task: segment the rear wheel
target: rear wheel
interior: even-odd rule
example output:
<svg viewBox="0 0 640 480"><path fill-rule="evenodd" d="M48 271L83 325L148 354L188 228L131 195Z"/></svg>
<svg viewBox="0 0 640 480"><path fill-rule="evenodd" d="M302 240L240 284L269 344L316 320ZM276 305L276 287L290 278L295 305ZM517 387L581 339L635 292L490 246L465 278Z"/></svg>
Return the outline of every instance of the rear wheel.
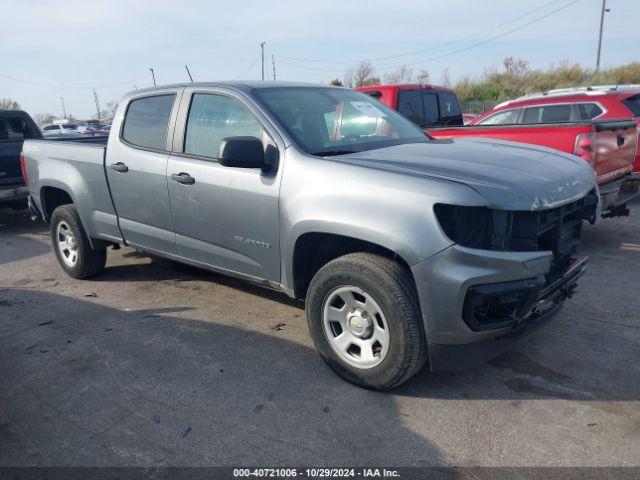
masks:
<svg viewBox="0 0 640 480"><path fill-rule="evenodd" d="M51 237L54 251L61 266L66 273L74 278L83 279L89 278L98 274L103 270L106 263L106 247L92 248L88 237L82 226L75 205L64 205L55 209L51 218Z"/></svg>
<svg viewBox="0 0 640 480"><path fill-rule="evenodd" d="M344 255L328 263L319 270L312 280L307 293L306 308L310 332L317 349L324 360L335 372L352 383L371 389L388 389L400 385L416 373L426 362L426 342L415 288L409 271L400 263L388 258L366 253Z"/></svg>

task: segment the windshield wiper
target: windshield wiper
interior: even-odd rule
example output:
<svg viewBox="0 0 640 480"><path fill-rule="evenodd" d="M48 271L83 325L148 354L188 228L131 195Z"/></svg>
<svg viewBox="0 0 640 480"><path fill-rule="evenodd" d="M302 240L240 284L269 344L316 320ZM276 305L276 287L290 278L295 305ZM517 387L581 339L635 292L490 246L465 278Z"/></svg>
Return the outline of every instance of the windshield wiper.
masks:
<svg viewBox="0 0 640 480"><path fill-rule="evenodd" d="M356 151L354 150L349 150L345 149L343 150L338 149L334 150L331 150L317 151L312 154L314 155L329 156L343 155L347 154L356 153Z"/></svg>

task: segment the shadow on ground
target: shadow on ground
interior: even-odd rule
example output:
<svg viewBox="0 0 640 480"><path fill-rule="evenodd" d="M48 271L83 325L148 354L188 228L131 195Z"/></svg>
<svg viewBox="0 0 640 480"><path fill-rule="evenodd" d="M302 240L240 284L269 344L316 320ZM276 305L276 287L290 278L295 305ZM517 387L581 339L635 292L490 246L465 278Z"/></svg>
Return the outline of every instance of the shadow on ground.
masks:
<svg viewBox="0 0 640 480"><path fill-rule="evenodd" d="M12 262L35 256L41 255L50 251L50 247L46 241L42 241L30 237L36 236L48 235L48 228L46 224L40 221L33 222L26 211L14 211L10 209L0 209L0 264Z"/></svg>
<svg viewBox="0 0 640 480"><path fill-rule="evenodd" d="M215 324L169 317L174 310L188 314L189 307L166 310L127 312L50 293L19 290L0 290L0 366L1 417L0 434L0 465L235 465L314 465L425 465L442 463L437 448L404 426L408 420L400 415L391 395L361 390L336 378L312 350L277 337ZM24 301L48 310L47 321L22 309Z"/></svg>

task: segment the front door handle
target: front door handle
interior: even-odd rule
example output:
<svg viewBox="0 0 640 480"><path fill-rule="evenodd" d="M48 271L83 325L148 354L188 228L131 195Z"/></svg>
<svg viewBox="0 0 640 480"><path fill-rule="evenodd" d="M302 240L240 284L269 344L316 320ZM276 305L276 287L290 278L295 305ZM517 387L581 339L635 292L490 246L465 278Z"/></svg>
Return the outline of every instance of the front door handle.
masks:
<svg viewBox="0 0 640 480"><path fill-rule="evenodd" d="M185 185L191 185L195 183L195 178L192 177L187 173L182 172L178 174L173 174L171 175L171 179Z"/></svg>
<svg viewBox="0 0 640 480"><path fill-rule="evenodd" d="M127 165L121 162L116 162L118 163L111 164L110 167L111 169L116 171L119 172L124 173L128 172L129 169Z"/></svg>

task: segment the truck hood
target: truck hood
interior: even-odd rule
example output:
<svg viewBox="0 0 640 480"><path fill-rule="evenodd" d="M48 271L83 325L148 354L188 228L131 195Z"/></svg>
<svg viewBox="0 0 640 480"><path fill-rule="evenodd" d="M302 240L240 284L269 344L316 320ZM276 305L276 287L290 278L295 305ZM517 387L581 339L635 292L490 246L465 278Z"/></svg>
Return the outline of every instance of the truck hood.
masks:
<svg viewBox="0 0 640 480"><path fill-rule="evenodd" d="M407 144L333 157L336 161L377 169L462 183L472 188L486 199L491 207L512 210L539 210L553 208L579 199L595 187L596 181L594 170L580 158L544 147L505 141L478 139L438 140L422 143Z"/></svg>

